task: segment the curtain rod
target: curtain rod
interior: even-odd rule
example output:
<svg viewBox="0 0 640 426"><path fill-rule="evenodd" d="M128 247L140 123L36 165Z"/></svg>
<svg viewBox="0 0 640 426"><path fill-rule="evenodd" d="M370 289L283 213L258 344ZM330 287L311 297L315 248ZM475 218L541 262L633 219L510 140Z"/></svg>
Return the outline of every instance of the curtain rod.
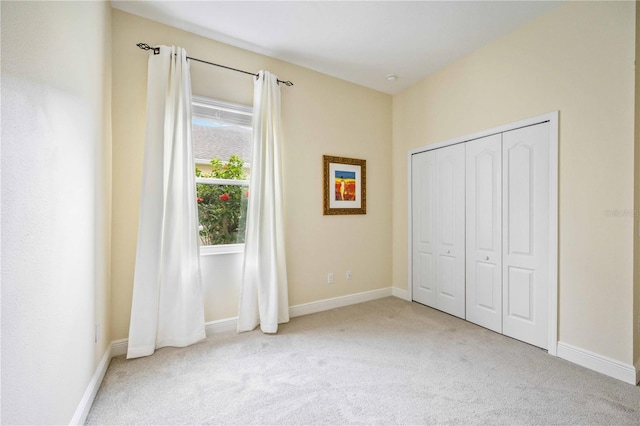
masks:
<svg viewBox="0 0 640 426"><path fill-rule="evenodd" d="M218 64L187 56L186 59L199 62L206 64L215 66L238 72L243 73L255 76L257 79L258 74L238 69ZM152 47L145 43L138 43L137 45L140 49L145 50L152 50L155 56L160 53L160 47ZM293 86L293 82L289 81L278 80L276 82L285 84L287 86Z"/></svg>

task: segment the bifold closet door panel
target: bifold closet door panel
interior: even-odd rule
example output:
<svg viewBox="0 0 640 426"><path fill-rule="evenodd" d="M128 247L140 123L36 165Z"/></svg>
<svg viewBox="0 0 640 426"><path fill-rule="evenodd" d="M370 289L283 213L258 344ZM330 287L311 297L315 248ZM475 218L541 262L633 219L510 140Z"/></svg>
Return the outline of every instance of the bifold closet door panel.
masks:
<svg viewBox="0 0 640 426"><path fill-rule="evenodd" d="M412 155L412 285L413 300L431 307L436 307L435 264L435 199L436 195L435 180L435 151L429 151Z"/></svg>
<svg viewBox="0 0 640 426"><path fill-rule="evenodd" d="M549 140L550 123L543 123L503 133L503 326L503 334L545 349L548 345L548 274L549 262L547 249L549 238Z"/></svg>
<svg viewBox="0 0 640 426"><path fill-rule="evenodd" d="M436 172L436 259L436 308L460 318L465 318L465 149L465 144L458 144L435 150Z"/></svg>
<svg viewBox="0 0 640 426"><path fill-rule="evenodd" d="M502 172L502 150L501 133L466 143L466 320L502 334Z"/></svg>

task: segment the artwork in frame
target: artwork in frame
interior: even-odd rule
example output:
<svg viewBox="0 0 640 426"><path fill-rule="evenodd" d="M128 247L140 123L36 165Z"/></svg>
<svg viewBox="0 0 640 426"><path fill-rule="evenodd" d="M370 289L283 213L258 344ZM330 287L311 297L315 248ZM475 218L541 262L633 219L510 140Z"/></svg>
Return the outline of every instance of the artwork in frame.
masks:
<svg viewBox="0 0 640 426"><path fill-rule="evenodd" d="M324 190L323 197L324 215L366 214L366 160L362 160L349 158L323 155L323 164Z"/></svg>

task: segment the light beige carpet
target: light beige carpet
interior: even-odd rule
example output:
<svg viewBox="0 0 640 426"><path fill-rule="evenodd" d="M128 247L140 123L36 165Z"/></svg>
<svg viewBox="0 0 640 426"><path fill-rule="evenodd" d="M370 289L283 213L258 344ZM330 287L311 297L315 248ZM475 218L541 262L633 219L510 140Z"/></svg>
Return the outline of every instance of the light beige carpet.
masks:
<svg viewBox="0 0 640 426"><path fill-rule="evenodd" d="M640 388L619 381L548 355L545 351L511 339L421 305L392 297L293 319L282 327L277 335L265 335L258 331L217 335L188 348L164 348L151 357L127 361L122 356L113 359L88 417L87 424L297 424L301 425L388 424L640 424Z"/></svg>

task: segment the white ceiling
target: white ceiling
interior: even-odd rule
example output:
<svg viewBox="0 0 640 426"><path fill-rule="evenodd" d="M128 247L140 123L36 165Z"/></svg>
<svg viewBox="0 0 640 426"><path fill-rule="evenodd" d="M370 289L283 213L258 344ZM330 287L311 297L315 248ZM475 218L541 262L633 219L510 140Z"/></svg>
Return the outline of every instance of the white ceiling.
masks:
<svg viewBox="0 0 640 426"><path fill-rule="evenodd" d="M456 60L557 6L561 2L523 1L252 1L124 1L112 0L112 7L225 43L292 63L390 94L395 94ZM392 73L399 77L396 81L387 81L385 76ZM172 40L166 40L165 44L172 44ZM200 58L213 61L217 58ZM283 74L282 79L290 78Z"/></svg>

